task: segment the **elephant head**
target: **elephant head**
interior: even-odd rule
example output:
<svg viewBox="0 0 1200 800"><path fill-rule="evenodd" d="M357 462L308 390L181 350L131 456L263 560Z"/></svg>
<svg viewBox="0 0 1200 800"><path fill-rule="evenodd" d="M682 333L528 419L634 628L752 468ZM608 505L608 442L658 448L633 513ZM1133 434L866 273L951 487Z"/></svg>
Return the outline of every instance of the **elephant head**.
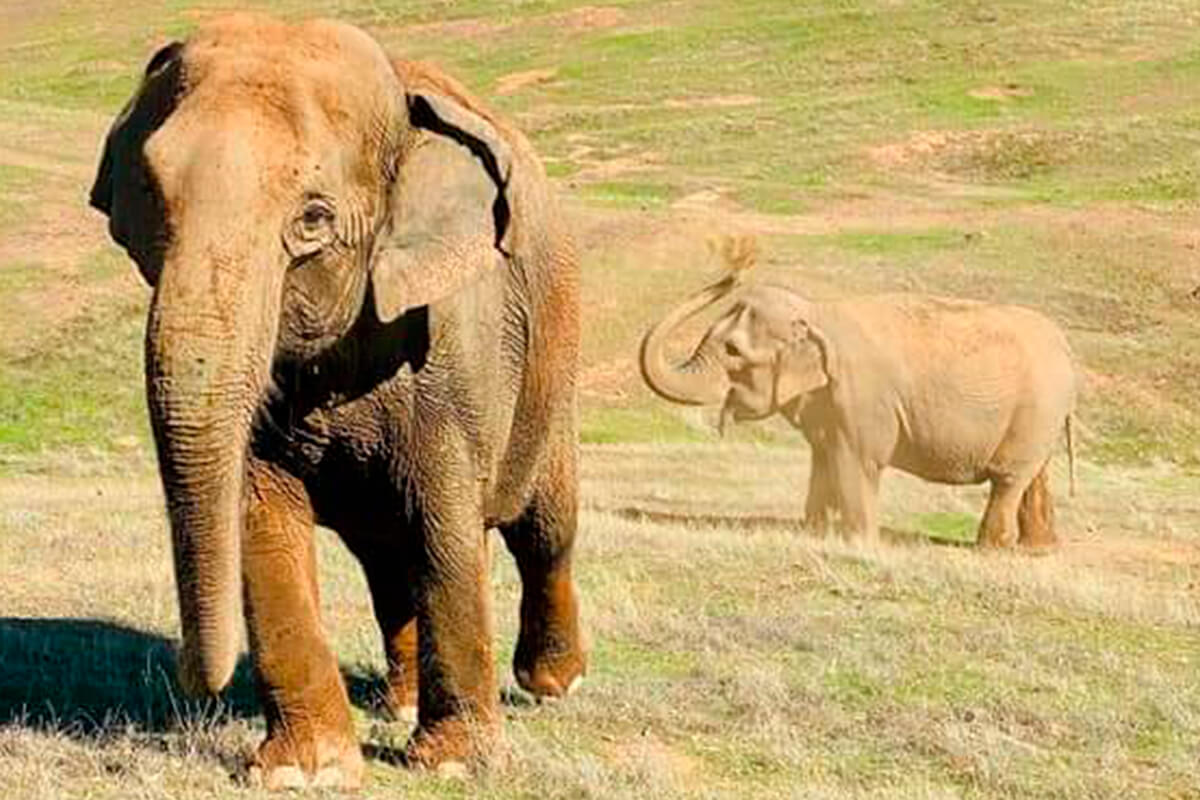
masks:
<svg viewBox="0 0 1200 800"><path fill-rule="evenodd" d="M764 286L751 288L724 314L711 325L689 358L679 366L668 365L664 353L665 340L684 322L728 295L738 282L732 274L696 293L666 315L643 337L639 361L644 380L655 393L674 402L692 405L721 405L719 428L722 432L728 419L738 421L764 418L779 411L792 412L809 394L831 383L833 355L830 343L814 319L814 305L793 293L776 287Z"/></svg>
<svg viewBox="0 0 1200 800"><path fill-rule="evenodd" d="M129 253L153 291L145 342L147 398L169 513L182 626L180 681L192 692L217 692L230 680L237 656L246 476L254 428L281 364L304 367L330 352L363 317L383 324L448 295L500 264L510 248L512 145L501 125L467 99L461 87L426 66L390 61L378 44L354 27L322 21L292 26L256 17L236 16L208 24L183 43L167 45L150 60L139 87L109 131L90 203L109 216L110 235Z"/></svg>

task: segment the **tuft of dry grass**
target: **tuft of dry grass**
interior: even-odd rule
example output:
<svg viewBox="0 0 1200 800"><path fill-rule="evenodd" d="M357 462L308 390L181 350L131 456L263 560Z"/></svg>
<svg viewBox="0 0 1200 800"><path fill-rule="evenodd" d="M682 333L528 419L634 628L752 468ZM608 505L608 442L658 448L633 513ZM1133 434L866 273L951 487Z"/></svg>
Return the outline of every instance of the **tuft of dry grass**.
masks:
<svg viewBox="0 0 1200 800"><path fill-rule="evenodd" d="M758 239L751 235L742 234L740 235L726 235L708 239L707 244L710 254L719 258L725 269L734 274L743 273L753 268L758 261L759 251Z"/></svg>

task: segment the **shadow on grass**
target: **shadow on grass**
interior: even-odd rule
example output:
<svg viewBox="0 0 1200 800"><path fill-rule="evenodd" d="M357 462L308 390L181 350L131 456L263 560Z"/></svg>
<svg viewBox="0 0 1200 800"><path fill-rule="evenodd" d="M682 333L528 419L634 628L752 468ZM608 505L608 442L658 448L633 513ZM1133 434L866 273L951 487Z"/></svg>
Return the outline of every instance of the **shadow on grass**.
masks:
<svg viewBox="0 0 1200 800"><path fill-rule="evenodd" d="M394 717L387 703L388 686L384 674L378 670L368 666L360 665L349 667L343 664L341 668L342 675L351 704L373 717L387 721L392 721Z"/></svg>
<svg viewBox="0 0 1200 800"><path fill-rule="evenodd" d="M148 732L164 732L185 720L201 718L248 717L259 713L252 674L247 658L240 659L229 687L218 700L189 700L176 682L174 644L164 637L104 621L64 618L0 618L0 725L17 725L61 731L73 735L91 735L111 725L130 725Z"/></svg>
<svg viewBox="0 0 1200 800"><path fill-rule="evenodd" d="M230 685L217 701L190 700L176 681L175 642L161 636L106 621L65 618L0 618L0 725L17 724L90 733L115 722L131 724L145 731L165 731L186 718L224 714L238 719L260 714L250 660L245 655L239 660ZM343 666L342 670L352 704L374 716L387 717L385 676L366 665Z"/></svg>
<svg viewBox="0 0 1200 800"><path fill-rule="evenodd" d="M165 733L199 723L255 717L261 713L249 658L241 657L230 685L217 700L188 699L175 678L175 643L165 637L105 621L64 618L0 618L0 725L55 731L72 737L87 738L130 727L145 733ZM394 722L386 703L386 680L382 673L366 664L341 665L351 703L374 717ZM363 746L367 759L402 765L409 726L398 726L394 743ZM240 757L226 753L214 754L235 773L242 767ZM533 705L527 697L501 698L509 705Z"/></svg>
<svg viewBox="0 0 1200 800"><path fill-rule="evenodd" d="M613 508L598 508L594 509L629 520L662 524L684 524L722 527L747 533L767 530L772 531L805 532L817 536L806 528L803 520L799 518L757 514L738 514L684 513L625 506ZM883 526L880 530L881 538L889 543L907 545L928 544L955 547L974 547L974 543L966 540L937 535L932 535Z"/></svg>

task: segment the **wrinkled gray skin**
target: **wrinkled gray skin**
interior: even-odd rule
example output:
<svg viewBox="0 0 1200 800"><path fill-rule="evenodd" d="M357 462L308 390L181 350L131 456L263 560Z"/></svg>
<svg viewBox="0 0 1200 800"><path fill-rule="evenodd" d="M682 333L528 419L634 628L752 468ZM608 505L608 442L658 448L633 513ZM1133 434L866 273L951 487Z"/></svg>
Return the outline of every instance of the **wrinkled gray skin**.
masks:
<svg viewBox="0 0 1200 800"><path fill-rule="evenodd" d="M731 275L703 289L673 310L644 336L639 360L643 377L652 390L669 401L692 405L721 405L720 424L781 414L804 434L812 449L812 467L806 509L806 525L821 530L834 521L843 531L878 534L877 486L883 470L890 465L931 481L955 484L991 483L991 494L979 531L979 542L992 546L1054 543L1053 504L1048 488L1047 465L1059 433L1066 429L1073 476L1070 424L1076 397L1076 376L1070 349L1058 326L1030 309L899 293L816 304L787 289L770 286L751 287L712 325L687 360L678 366L667 363L663 347L673 330L733 292L738 280Z"/></svg>
<svg viewBox="0 0 1200 800"><path fill-rule="evenodd" d="M264 18L237 16L209 23L184 43L167 46L152 59L140 87L109 133L91 198L154 291L146 335L146 387L171 526L182 624L181 680L192 692L214 693L227 684L236 663L242 600L269 728L254 762L266 786L358 785L363 769L342 680L320 625L313 524L334 527L364 565L389 664L389 699L399 713L419 705L419 724L406 752L412 763L432 766L485 754L498 729L489 606L487 528L499 527L522 576L521 629L513 666L520 684L539 696L562 696L585 668L571 567L577 503L575 381L579 346L577 261L539 162L526 140L434 67L389 59L373 40L353 27L322 21L289 26Z"/></svg>

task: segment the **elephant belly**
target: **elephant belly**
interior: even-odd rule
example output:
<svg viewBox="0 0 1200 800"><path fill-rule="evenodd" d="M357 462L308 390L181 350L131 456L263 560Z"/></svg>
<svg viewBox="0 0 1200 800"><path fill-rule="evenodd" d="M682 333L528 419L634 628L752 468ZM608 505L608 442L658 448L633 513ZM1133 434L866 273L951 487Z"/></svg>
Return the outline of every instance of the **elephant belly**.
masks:
<svg viewBox="0 0 1200 800"><path fill-rule="evenodd" d="M968 437L934 437L930 436L917 441L905 440L899 442L889 465L928 481L957 485L981 484L990 477L985 454L992 449Z"/></svg>

